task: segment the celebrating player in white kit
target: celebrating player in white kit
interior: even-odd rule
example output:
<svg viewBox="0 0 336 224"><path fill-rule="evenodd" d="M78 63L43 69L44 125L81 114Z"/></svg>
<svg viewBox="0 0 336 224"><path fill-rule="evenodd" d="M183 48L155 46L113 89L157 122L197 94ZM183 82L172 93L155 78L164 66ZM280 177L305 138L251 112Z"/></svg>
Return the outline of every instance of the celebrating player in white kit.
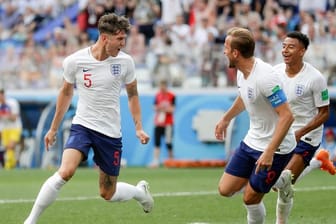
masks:
<svg viewBox="0 0 336 224"><path fill-rule="evenodd" d="M284 83L284 90L287 96L289 104L295 119L292 126L295 132L297 144L292 157L285 169L276 183L274 187L282 189L278 191L277 210L277 224L283 224L287 223L288 218L293 202L293 190L291 184L288 185L288 179L292 179L293 185L298 178L310 171L312 167L324 167L328 160L321 161L313 160L312 159L316 151L319 147L321 143L323 134L323 123L327 121L329 117L329 98L326 80L320 72L310 64L302 60L309 45L309 39L305 34L295 31L287 34L283 42L282 52L284 63L279 64L274 67L279 74ZM335 173L335 167L329 166L329 173ZM314 162L310 167L306 167L310 164L310 161Z"/></svg>
<svg viewBox="0 0 336 224"><path fill-rule="evenodd" d="M116 182L119 174L122 149L122 142L120 118L120 108L119 101L121 89L124 84L127 92L130 111L135 125L136 135L142 144L148 144L149 136L142 130L141 111L139 100L133 58L119 50L125 46L126 35L130 27L129 19L113 14L106 14L99 19L98 28L100 34L96 43L91 46L76 52L65 59L63 64L64 70L64 82L58 97L55 115L50 128L45 137L45 144L47 149L55 140L56 134L63 117L71 102L75 86L78 91L77 111L73 119L69 137L64 148L61 165L57 172L46 181L41 188L30 214L24 224L34 224L43 211L55 200L62 186L71 179L80 163L87 158L90 149L94 150L94 160L99 168L99 187L101 197L110 202L129 200L133 198L139 202L145 212L151 212L154 203L148 189L148 183L142 180L135 186L122 182Z"/></svg>
<svg viewBox="0 0 336 224"><path fill-rule="evenodd" d="M216 139L223 140L225 136L226 130L233 118L245 110L249 113L250 125L247 135L235 151L222 176L219 183L219 193L223 196L229 197L238 192L244 189L244 194L243 198L245 206L247 210L247 219L248 223L259 224L263 224L266 216L266 210L262 200L265 194L269 192L289 160L296 143L294 133L291 129L291 125L294 119L288 105L286 97L282 89L282 82L272 66L253 56L255 45L255 41L252 34L249 30L235 27L228 31L224 46L224 53L229 60L230 66L238 69L237 75L238 95L233 104L218 123L215 130Z"/></svg>

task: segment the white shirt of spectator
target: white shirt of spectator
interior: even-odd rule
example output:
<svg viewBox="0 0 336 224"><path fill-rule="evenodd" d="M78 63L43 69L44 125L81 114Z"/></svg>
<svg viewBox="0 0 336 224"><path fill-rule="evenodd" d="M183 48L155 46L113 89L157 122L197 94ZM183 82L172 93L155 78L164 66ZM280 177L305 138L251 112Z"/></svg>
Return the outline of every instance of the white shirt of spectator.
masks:
<svg viewBox="0 0 336 224"><path fill-rule="evenodd" d="M119 52L118 56L114 57L110 57L103 61L97 61L92 55L89 47L78 51L66 58L63 63L65 80L70 83L74 83L78 92L78 101L76 113L73 119L72 123L82 125L88 128L99 132L108 136L116 138L121 137L120 112L120 94L123 84L128 84L132 82L136 79L133 59L127 54L123 52Z"/></svg>

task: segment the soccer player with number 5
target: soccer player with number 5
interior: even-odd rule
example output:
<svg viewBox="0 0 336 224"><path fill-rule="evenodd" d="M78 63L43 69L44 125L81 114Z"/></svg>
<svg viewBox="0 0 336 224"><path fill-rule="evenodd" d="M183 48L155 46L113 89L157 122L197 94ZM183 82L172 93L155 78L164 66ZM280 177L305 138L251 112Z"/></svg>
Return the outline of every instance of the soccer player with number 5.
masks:
<svg viewBox="0 0 336 224"><path fill-rule="evenodd" d="M64 73L64 81L58 96L56 110L51 126L45 137L45 143L46 149L54 143L57 131L65 113L69 108L76 86L78 93L78 100L76 113L73 119L70 134L64 148L61 165L57 172L48 179L41 188L30 214L23 224L35 224L41 214L56 198L61 188L74 174L81 161L86 160L90 149L94 150L94 160L99 168L99 188L101 197L107 201L113 202L134 199L140 204L145 212L151 212L154 202L149 190L148 182L142 180L135 186L122 182L117 182L120 169L120 162L122 151L122 141L120 115L120 96L121 88L125 85L128 97L129 108L135 125L135 133L141 144L147 144L149 140L148 134L142 129L141 110L137 88L137 83L133 59L120 50L125 46L127 33L130 27L129 19L113 14L106 14L100 18L98 23L99 37L95 44L80 50L69 56L63 61Z"/></svg>

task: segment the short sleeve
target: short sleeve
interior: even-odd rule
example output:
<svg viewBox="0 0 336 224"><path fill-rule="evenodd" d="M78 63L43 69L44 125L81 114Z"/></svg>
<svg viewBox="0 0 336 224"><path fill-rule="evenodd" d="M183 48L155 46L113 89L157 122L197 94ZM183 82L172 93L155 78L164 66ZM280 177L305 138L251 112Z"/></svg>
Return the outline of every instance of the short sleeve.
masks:
<svg viewBox="0 0 336 224"><path fill-rule="evenodd" d="M74 82L75 84L75 78L76 64L74 60L73 61L73 57L69 56L70 57L65 58L63 62L63 76L66 81L73 84Z"/></svg>

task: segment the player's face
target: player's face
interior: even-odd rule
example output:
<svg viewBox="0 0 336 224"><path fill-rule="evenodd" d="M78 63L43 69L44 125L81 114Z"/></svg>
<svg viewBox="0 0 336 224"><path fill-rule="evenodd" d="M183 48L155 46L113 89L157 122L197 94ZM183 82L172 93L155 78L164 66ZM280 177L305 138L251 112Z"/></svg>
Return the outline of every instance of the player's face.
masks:
<svg viewBox="0 0 336 224"><path fill-rule="evenodd" d="M282 53L283 59L285 64L294 64L294 63L302 61L305 51L305 50L304 46L300 43L298 39L286 37L283 42L282 47Z"/></svg>
<svg viewBox="0 0 336 224"><path fill-rule="evenodd" d="M229 62L229 67L231 68L235 68L236 66L236 62L235 57L234 50L232 50L231 45L231 38L232 40L231 36L227 36L225 40L224 47L224 56L225 54Z"/></svg>
<svg viewBox="0 0 336 224"><path fill-rule="evenodd" d="M116 35L109 34L106 36L105 49L107 55L112 56L114 57L118 55L119 51L124 47L125 47L126 39L127 34L123 31L118 32L120 33L114 34Z"/></svg>

